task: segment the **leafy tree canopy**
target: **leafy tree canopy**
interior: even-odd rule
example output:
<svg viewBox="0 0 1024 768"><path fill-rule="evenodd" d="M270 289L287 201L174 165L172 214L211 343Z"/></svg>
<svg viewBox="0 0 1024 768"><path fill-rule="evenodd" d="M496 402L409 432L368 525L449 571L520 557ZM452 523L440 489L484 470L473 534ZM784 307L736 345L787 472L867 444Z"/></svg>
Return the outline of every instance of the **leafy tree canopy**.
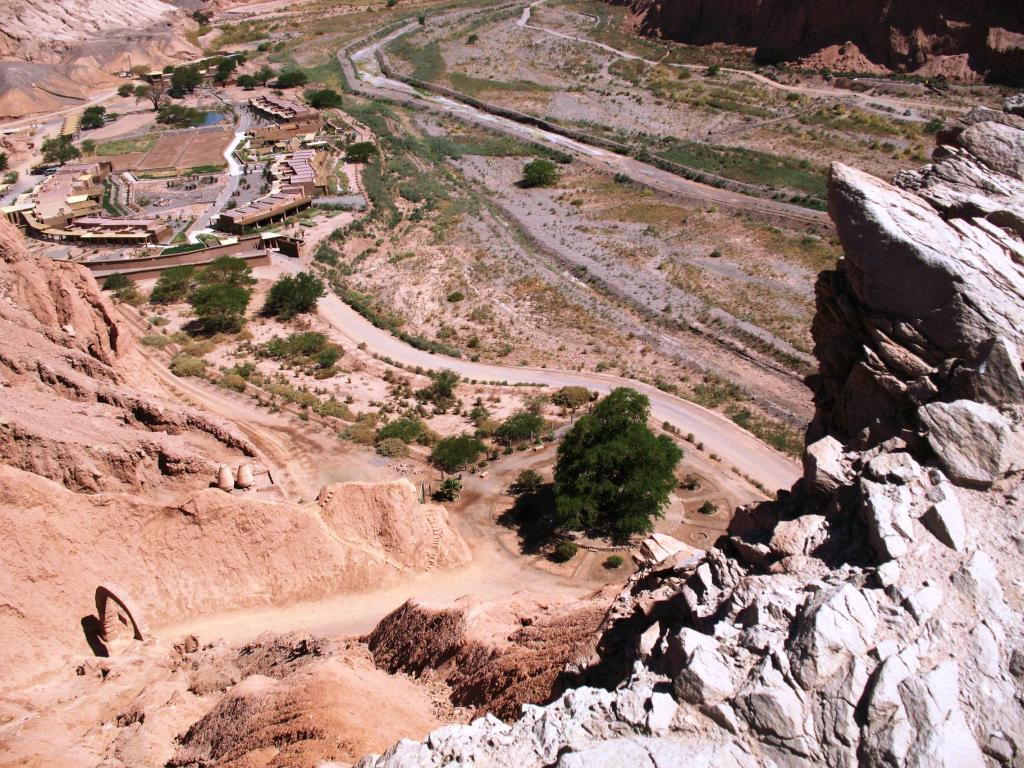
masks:
<svg viewBox="0 0 1024 768"><path fill-rule="evenodd" d="M271 287L262 310L262 315L278 317L283 320L289 320L300 314L314 312L319 298L325 295L325 289L322 280L311 273L301 272L293 276L287 274L278 279Z"/></svg>
<svg viewBox="0 0 1024 768"><path fill-rule="evenodd" d="M41 149L44 161L48 163L65 163L73 159L80 157L81 153L79 149L73 144L70 136L59 136L43 140Z"/></svg>
<svg viewBox="0 0 1024 768"><path fill-rule="evenodd" d="M343 102L341 94L330 88L307 90L305 96L306 101L313 107L318 109L337 108L341 107Z"/></svg>
<svg viewBox="0 0 1024 768"><path fill-rule="evenodd" d="M346 159L348 162L361 163L365 163L369 161L371 157L377 153L377 149L374 143L370 141L356 142L349 145L346 152Z"/></svg>
<svg viewBox="0 0 1024 768"><path fill-rule="evenodd" d="M557 167L552 161L544 159L536 159L524 165L523 172L522 186L527 187L545 187L554 185L557 181L558 177Z"/></svg>
<svg viewBox="0 0 1024 768"><path fill-rule="evenodd" d="M201 334L209 335L220 332L237 332L244 322L244 314L250 298L250 290L235 285L225 284L215 284L198 287L188 299L196 318L191 328Z"/></svg>
<svg viewBox="0 0 1024 768"><path fill-rule="evenodd" d="M473 463L484 453L485 447L482 442L469 434L441 439L435 446L430 457L431 463L443 471L450 473L456 472Z"/></svg>
<svg viewBox="0 0 1024 768"><path fill-rule="evenodd" d="M257 281L253 278L251 269L245 260L225 255L216 258L198 273L197 278L198 282L205 285L216 284L222 284L245 288L254 285Z"/></svg>
<svg viewBox="0 0 1024 768"><path fill-rule="evenodd" d="M647 425L650 408L648 397L628 388L617 388L597 404L592 412L581 417L559 446L554 479L555 510L559 523L572 530L589 530L611 536L614 540L625 540L634 534L653 531L652 518L661 517L676 483L674 471L683 453L667 435L655 436Z"/></svg>
<svg viewBox="0 0 1024 768"><path fill-rule="evenodd" d="M526 411L513 414L507 418L495 432L495 437L501 442L507 445L518 444L538 437L544 429L544 420L540 415Z"/></svg>
<svg viewBox="0 0 1024 768"><path fill-rule="evenodd" d="M567 386L560 389L553 395L552 400L554 404L573 412L589 402L591 398L591 393L589 389L581 386Z"/></svg>

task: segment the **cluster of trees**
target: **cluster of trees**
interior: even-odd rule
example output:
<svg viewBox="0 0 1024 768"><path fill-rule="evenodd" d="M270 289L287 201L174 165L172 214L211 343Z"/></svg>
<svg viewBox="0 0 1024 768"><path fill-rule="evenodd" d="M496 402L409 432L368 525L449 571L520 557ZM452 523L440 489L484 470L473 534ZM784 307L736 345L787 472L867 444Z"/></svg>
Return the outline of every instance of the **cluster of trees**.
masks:
<svg viewBox="0 0 1024 768"><path fill-rule="evenodd" d="M195 127L201 125L204 121L206 113L197 109L183 105L166 103L158 107L157 122L175 127Z"/></svg>
<svg viewBox="0 0 1024 768"><path fill-rule="evenodd" d="M300 69L292 68L286 69L276 73L268 66L264 65L256 73L241 75L237 78L237 84L247 90L260 86L267 86L273 79L273 87L281 89L289 89L303 86L308 83L308 75Z"/></svg>
<svg viewBox="0 0 1024 768"><path fill-rule="evenodd" d="M356 163L367 163L377 152L377 146L371 141L365 141L361 142L355 142L349 145L346 150L346 161Z"/></svg>
<svg viewBox="0 0 1024 768"><path fill-rule="evenodd" d="M81 157L81 150L73 144L70 136L63 135L43 140L41 150L44 162L49 163L65 163L73 159Z"/></svg>
<svg viewBox="0 0 1024 768"><path fill-rule="evenodd" d="M244 260L229 256L220 256L203 269L185 265L169 268L161 274L150 296L150 302L156 304L168 304L185 300L191 305L195 319L185 328L189 333L200 335L211 335L222 332L238 332L242 327L255 280L250 267Z"/></svg>

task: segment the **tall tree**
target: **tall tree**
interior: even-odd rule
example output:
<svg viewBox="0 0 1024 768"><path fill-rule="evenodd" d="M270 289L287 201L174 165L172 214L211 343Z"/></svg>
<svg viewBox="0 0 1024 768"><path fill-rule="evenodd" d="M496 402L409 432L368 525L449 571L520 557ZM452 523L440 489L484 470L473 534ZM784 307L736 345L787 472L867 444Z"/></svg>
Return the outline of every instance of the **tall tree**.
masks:
<svg viewBox="0 0 1024 768"><path fill-rule="evenodd" d="M569 529L595 531L622 542L633 534L653 531L653 518L661 517L676 482L674 471L683 453L667 435L655 436L647 425L650 409L649 398L631 389L619 387L595 406L592 412L581 417L559 446L554 479L555 511L559 522Z"/></svg>
<svg viewBox="0 0 1024 768"><path fill-rule="evenodd" d="M151 83L147 84L141 84L136 87L134 92L137 101L150 101L154 111L159 110L160 106L169 100L168 91L168 83L163 79L158 79Z"/></svg>

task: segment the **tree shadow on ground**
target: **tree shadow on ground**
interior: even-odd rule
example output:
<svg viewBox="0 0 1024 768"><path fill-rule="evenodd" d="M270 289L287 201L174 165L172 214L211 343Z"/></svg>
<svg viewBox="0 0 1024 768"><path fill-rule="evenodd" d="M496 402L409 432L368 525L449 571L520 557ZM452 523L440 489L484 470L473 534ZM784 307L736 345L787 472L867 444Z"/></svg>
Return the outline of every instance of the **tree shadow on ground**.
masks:
<svg viewBox="0 0 1024 768"><path fill-rule="evenodd" d="M517 530L521 552L529 555L543 553L559 539L562 529L555 517L554 493L552 484L544 484L534 491L519 495L513 506L500 515L497 522L504 527Z"/></svg>

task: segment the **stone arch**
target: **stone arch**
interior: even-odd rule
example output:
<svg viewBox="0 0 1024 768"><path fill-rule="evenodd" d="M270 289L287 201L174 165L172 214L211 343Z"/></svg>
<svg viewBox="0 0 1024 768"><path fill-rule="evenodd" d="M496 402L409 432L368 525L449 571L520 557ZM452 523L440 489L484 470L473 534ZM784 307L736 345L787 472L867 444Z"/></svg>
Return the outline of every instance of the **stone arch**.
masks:
<svg viewBox="0 0 1024 768"><path fill-rule="evenodd" d="M141 614L127 595L124 590L112 584L97 586L95 598L101 633L100 638L110 656L126 652L134 642L144 641L146 631L141 619Z"/></svg>

